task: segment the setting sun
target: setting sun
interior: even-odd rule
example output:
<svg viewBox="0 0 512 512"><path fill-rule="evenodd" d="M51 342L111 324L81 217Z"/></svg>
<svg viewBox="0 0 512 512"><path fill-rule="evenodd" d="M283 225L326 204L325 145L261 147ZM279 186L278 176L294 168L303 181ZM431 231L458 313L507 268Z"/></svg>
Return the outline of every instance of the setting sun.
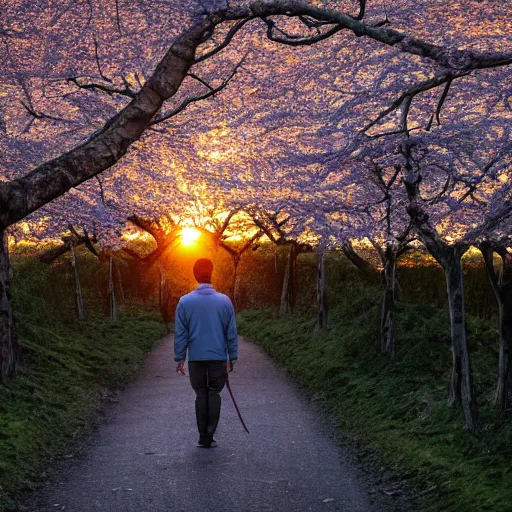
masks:
<svg viewBox="0 0 512 512"><path fill-rule="evenodd" d="M188 246L192 245L197 241L201 234L199 230L195 228L191 227L186 227L181 230L181 243L186 246Z"/></svg>

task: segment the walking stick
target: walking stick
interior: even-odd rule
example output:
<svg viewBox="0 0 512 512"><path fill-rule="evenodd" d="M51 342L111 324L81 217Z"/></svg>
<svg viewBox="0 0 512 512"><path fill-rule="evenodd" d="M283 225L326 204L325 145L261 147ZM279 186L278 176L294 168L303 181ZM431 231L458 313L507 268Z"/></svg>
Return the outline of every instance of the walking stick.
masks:
<svg viewBox="0 0 512 512"><path fill-rule="evenodd" d="M226 385L234 405L239 418L242 425L247 433L249 433L249 431L242 417L238 406L233 394L230 384L229 378L229 374L228 372L226 379Z"/></svg>

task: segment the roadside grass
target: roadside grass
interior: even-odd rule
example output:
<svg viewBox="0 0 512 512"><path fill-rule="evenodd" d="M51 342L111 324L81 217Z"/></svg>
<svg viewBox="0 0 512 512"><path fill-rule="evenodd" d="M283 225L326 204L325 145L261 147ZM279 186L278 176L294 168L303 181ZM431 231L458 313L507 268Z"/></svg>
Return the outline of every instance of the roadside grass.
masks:
<svg viewBox="0 0 512 512"><path fill-rule="evenodd" d="M314 334L314 318L310 315L276 318L270 310L246 310L238 315L239 331L249 339L259 344L306 388L324 397L345 430L356 433L363 443L377 448L384 461L409 478L409 482L418 493L429 490L422 497L423 511L469 512L486 511L504 512L512 510L512 425L510 418L498 420L492 404L497 368L498 333L492 323L475 317L468 317L468 332L480 409L480 432L477 438L463 429L462 411L447 405L447 392L451 361L448 312L433 306L400 304L398 314L396 362L392 362L379 352L379 329L380 295L378 288L355 283L350 286L350 294L338 295L338 303L330 313L328 331Z"/></svg>
<svg viewBox="0 0 512 512"><path fill-rule="evenodd" d="M72 294L63 291L66 281L59 278L58 269L48 267L30 258L23 258L15 263L14 300L17 331L22 347L21 373L8 387L0 387L0 511L17 510L15 499L22 492L40 486L40 474L53 457L67 454L80 434L89 423L98 409L106 389L119 387L132 378L146 354L152 347L155 341L164 335L164 329L157 315L138 305L124 306L119 323L112 324L98 312L92 312L86 322L78 323L73 316Z"/></svg>

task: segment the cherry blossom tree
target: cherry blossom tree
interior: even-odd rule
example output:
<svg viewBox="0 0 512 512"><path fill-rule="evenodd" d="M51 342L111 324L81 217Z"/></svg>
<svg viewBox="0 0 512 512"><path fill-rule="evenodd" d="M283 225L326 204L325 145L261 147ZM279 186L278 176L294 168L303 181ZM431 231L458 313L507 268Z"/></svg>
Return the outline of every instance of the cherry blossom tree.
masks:
<svg viewBox="0 0 512 512"><path fill-rule="evenodd" d="M425 201L425 191L429 190L428 177L436 174L436 170L446 171L432 146L428 150L417 141L409 139L403 143L402 152L404 163L402 168L403 180L409 200L408 211L418 236L429 252L438 262L445 272L450 312L453 363L450 390L450 400L462 405L468 428L476 430L477 408L471 366L471 360L466 337L463 280L461 257L471 244L477 244L481 237L491 233L512 215L512 200L509 196L509 187L496 178L507 168L507 159L498 151L492 150L493 155L482 169L479 178L474 172L468 185L465 175L456 167L447 175L453 185L447 185L448 179L440 192L434 196L434 200ZM436 223L451 227L450 235L443 236ZM467 154L477 161L482 145ZM441 151L441 160L446 155ZM443 197L443 202L436 200Z"/></svg>
<svg viewBox="0 0 512 512"><path fill-rule="evenodd" d="M225 215L212 215L211 231L207 231L203 229L213 240L214 246L221 248L231 256L233 263L231 296L236 310L239 302L239 266L243 255L251 248L256 249L258 241L262 238L264 234L263 230L257 227L254 223L251 217L239 208L233 208Z"/></svg>
<svg viewBox="0 0 512 512"><path fill-rule="evenodd" d="M512 395L512 332L511 327L512 315L511 291L512 287L510 241L507 234L501 237L497 236L490 238L485 238L477 245L482 253L492 289L498 303L500 334L500 340L498 372L496 395L496 405L501 415L508 405L508 401ZM501 268L498 274L495 269L494 260L495 252L501 259Z"/></svg>
<svg viewBox="0 0 512 512"><path fill-rule="evenodd" d="M70 5L57 2L55 9L44 13L8 6L9 23L2 32L7 72L2 80L9 92L2 104L3 147L19 137L4 164L9 166L0 185L0 230L4 242L0 256L0 339L3 383L16 372L17 351L9 296L10 272L5 229L72 189L115 165L138 140L147 143L153 135L167 137L158 128L187 107L191 119L198 119L205 110L196 103L226 86L240 60L240 50L234 59L222 52L225 48L251 46L248 40L258 40L257 26L264 26L266 42L258 41L276 60L248 57L246 83L275 78L273 86L260 88L252 105L251 119L259 109L262 122L250 135L265 132L269 150L292 145L292 118L281 117L271 108L282 103L283 91L307 90L330 61L335 63L326 75L331 84L328 96L315 100L311 118L310 141L323 139L325 145L337 140L331 155L349 140L356 145L361 127L372 137L401 108L403 113L397 130L404 132L414 128L414 107L439 94L433 122L438 119L449 92L458 84L482 85L491 79L504 99L512 54L492 42L481 40L446 19L438 29L453 28L447 37L429 43L419 22L406 24L412 5L394 8L396 28L390 28L381 3L373 10L362 1L355 11L343 3L337 10L285 0L231 6L215 4L201 10L187 4L177 11L165 3L165 9L154 9L151 2L133 2L122 11L106 8L98 13L93 1ZM290 86L290 78L274 65L278 59L290 59L283 68L298 74L297 58L315 55L319 66ZM342 79L358 73L360 90L348 91L331 77L345 68ZM468 18L489 8L488 20L499 11L499 6L473 4ZM72 16L79 18L87 31L65 31ZM35 48L42 56L37 66L28 64ZM19 148L30 139L37 139L30 153ZM290 48L279 57L272 43ZM325 123L325 104L330 104L331 123ZM278 123L285 129L279 138L271 125ZM147 31L136 32L140 24L150 29L151 41L146 40ZM231 109L238 108L237 123L243 122L240 107L233 102ZM174 127L170 137L179 142L180 131ZM169 19L174 18L176 31L169 31ZM456 49L453 38L460 34L459 45ZM499 29L505 21L493 24L493 30ZM322 132L320 126L338 127ZM241 95L251 104L249 92ZM216 78L214 86L204 76ZM64 152L58 157L56 142ZM327 52L314 52L316 45ZM402 77L391 86L393 77ZM427 11L431 23L435 16ZM359 73L366 65L368 73ZM25 165L17 166L27 156ZM227 75L219 70L229 68Z"/></svg>

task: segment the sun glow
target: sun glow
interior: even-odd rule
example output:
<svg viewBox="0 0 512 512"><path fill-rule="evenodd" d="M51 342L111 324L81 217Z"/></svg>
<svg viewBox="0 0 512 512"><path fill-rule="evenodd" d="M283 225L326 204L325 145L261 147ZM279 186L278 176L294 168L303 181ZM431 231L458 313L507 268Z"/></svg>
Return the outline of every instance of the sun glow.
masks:
<svg viewBox="0 0 512 512"><path fill-rule="evenodd" d="M181 241L182 245L189 246L194 245L200 236L201 234L199 230L195 228L191 227L186 227L181 230Z"/></svg>

